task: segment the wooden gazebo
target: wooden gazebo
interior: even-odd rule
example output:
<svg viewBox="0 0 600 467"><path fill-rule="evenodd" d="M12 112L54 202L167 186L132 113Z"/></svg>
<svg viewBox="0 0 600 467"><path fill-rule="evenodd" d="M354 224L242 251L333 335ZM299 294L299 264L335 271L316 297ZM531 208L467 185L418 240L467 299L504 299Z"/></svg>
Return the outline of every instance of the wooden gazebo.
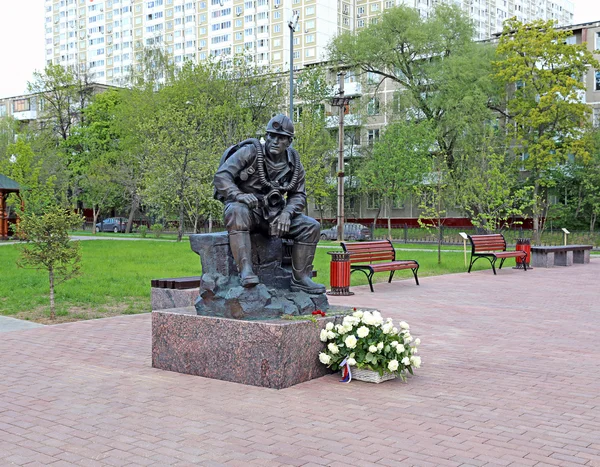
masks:
<svg viewBox="0 0 600 467"><path fill-rule="evenodd" d="M6 202L7 198L10 193L19 193L21 189L20 185L15 181L1 174L0 175L0 240L7 240L9 232L8 227L8 214L6 208Z"/></svg>

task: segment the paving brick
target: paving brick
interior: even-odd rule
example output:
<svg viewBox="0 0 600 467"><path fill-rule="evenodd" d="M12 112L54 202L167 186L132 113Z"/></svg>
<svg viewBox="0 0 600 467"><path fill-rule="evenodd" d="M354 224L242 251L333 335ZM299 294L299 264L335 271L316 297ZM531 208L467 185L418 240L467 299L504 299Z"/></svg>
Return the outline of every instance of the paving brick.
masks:
<svg viewBox="0 0 600 467"><path fill-rule="evenodd" d="M340 384L335 374L278 391L151 369L151 322L148 314L49 326L3 333L0 343L0 465L76 465L80 466L191 465L259 465L263 467L285 465L413 465L424 466L461 465L600 465L600 360L597 279L600 275L600 258L593 258L588 265L521 271L503 268L496 277L489 271L421 278L419 288L407 281L378 283L375 294L364 287L353 287L353 297L330 297L330 303L379 308L385 316L410 322L412 333L422 339L423 366L406 384L396 380L375 386L360 382Z"/></svg>

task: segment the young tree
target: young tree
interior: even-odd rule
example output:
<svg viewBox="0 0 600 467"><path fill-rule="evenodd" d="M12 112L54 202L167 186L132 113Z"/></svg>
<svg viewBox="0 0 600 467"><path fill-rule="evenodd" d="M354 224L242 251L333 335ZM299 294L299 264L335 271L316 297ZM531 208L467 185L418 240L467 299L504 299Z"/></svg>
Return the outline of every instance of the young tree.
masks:
<svg viewBox="0 0 600 467"><path fill-rule="evenodd" d="M35 155L29 143L22 138L19 138L16 143L12 143L7 146L7 153L10 155L5 159L0 161L0 172L19 183L22 189L19 195L20 199L14 194L9 196L8 204L14 209L19 209L21 204L22 199L28 211L40 213L44 210L47 205L55 203L54 182L56 177L45 175L43 168L43 161Z"/></svg>
<svg viewBox="0 0 600 467"><path fill-rule="evenodd" d="M123 130L118 124L115 115L121 102L121 93L115 90L111 90L96 96L91 104L82 111L85 117L84 121L75 127L65 143L72 155L72 169L73 177L80 191L77 195L78 200L82 201L93 210L93 223L92 230L95 234L97 218L103 209L114 207L122 203L124 192L120 178L120 167L129 162L125 160L126 154L121 145Z"/></svg>
<svg viewBox="0 0 600 467"><path fill-rule="evenodd" d="M455 192L455 186L443 153L433 154L429 162L429 168L426 176L421 183L415 186L415 191L421 199L419 207L421 210L418 221L421 227L427 229L434 228L436 232L438 248L438 264L441 264L441 246L443 238L443 227L448 209L453 207L456 199Z"/></svg>
<svg viewBox="0 0 600 467"><path fill-rule="evenodd" d="M17 227L17 236L27 240L26 244L20 247L21 255L17 263L19 267L38 269L48 271L49 285L50 319L55 319L55 285L70 278L79 273L81 256L78 242L72 242L69 238L69 231L79 227L83 221L82 217L66 210L56 205L47 208L43 214L38 214L27 210L22 214L20 222Z"/></svg>
<svg viewBox="0 0 600 467"><path fill-rule="evenodd" d="M388 204L388 209L383 211L387 213L388 223L388 235L391 240L391 208L393 201L406 199L413 191L415 185L422 183L430 167L429 160L429 153L435 140L435 136L427 121L421 123L401 121L388 125L380 140L375 143L373 151L359 170L358 175L363 192L376 197L381 205Z"/></svg>
<svg viewBox="0 0 600 467"><path fill-rule="evenodd" d="M487 122L483 125L478 125L473 128L470 142L464 145L460 155L462 159L469 159L467 164L457 164L461 169L459 174L455 176L457 203L469 216L474 226L484 229L488 233L496 232L506 227L507 223L511 218L524 216L526 208L530 206L530 191L527 187L523 187L519 176L520 160L516 160L510 150L510 141L506 138L504 130L493 122Z"/></svg>
<svg viewBox="0 0 600 467"><path fill-rule="evenodd" d="M569 31L555 29L555 22L538 20L525 25L514 18L506 21L497 49L496 76L509 92L504 112L510 123L506 127L516 146L516 151L523 154L523 164L529 175L529 183L532 188L532 215L535 242L539 242L546 208L548 204L548 189L553 182L550 172L558 164L566 162L570 155L583 160L589 156L583 130L590 110L589 106L580 99L579 93L586 91L582 78L590 67L599 68L600 64L587 49L586 44L569 44L566 39L573 34Z"/></svg>

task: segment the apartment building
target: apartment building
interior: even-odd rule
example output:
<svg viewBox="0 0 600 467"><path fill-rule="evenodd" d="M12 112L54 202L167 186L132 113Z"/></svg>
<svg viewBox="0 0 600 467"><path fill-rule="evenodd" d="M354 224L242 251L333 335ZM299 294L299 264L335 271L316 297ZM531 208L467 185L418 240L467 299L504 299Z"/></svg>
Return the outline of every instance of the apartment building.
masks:
<svg viewBox="0 0 600 467"><path fill-rule="evenodd" d="M578 44L586 43L589 51L594 53L595 58L600 62L600 20L593 22L580 24L565 27L573 32L573 36L569 39ZM596 69L590 68L587 73L583 78L586 85L586 91L582 93L581 98L584 102L591 106L592 110L592 121L594 126L600 127L600 69Z"/></svg>
<svg viewBox="0 0 600 467"><path fill-rule="evenodd" d="M200 61L213 56L229 61L235 54L245 53L255 64L285 71L289 68L291 51L296 69L326 59L326 48L331 39L342 31L357 30L377 21L383 11L403 3L416 8L425 16L431 12L435 4L441 2L457 4L472 17L476 28L476 38L483 39L500 30L505 19L514 15L523 21L539 18L557 20L560 26L572 23L573 4L568 0L245 0L45 0L45 51L47 63L78 67L89 72L94 81L108 84L125 85L140 56L143 47L160 47L170 55L175 64L180 65L187 60ZM293 35L293 50L290 50L290 21L295 11L299 14L299 20Z"/></svg>

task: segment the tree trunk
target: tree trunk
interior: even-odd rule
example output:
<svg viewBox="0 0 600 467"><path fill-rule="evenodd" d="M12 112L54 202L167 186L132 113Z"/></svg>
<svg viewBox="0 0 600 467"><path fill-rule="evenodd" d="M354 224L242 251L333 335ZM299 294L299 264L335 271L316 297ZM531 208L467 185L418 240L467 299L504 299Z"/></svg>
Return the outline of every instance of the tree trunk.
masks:
<svg viewBox="0 0 600 467"><path fill-rule="evenodd" d="M590 219L590 234L592 234L593 235L595 227L595 224L597 216L596 213L592 213Z"/></svg>
<svg viewBox="0 0 600 467"><path fill-rule="evenodd" d="M139 198L137 194L138 193L134 193L128 218L128 220L126 228L126 233L131 233L133 220L135 213L137 210L139 206Z"/></svg>
<svg viewBox="0 0 600 467"><path fill-rule="evenodd" d="M437 226L438 232L438 264L441 264L441 254L442 236L442 227L441 220L442 219L438 218Z"/></svg>
<svg viewBox="0 0 600 467"><path fill-rule="evenodd" d="M97 210L94 206L93 209L93 219L92 230L92 234L96 234L96 225L100 210L99 207Z"/></svg>
<svg viewBox="0 0 600 467"><path fill-rule="evenodd" d="M180 199L179 206L179 221L178 230L177 241L179 242L182 240L184 228L185 211L185 207L183 197Z"/></svg>
<svg viewBox="0 0 600 467"><path fill-rule="evenodd" d="M209 214L209 216L208 223L209 221L208 229L208 233L212 233L212 225L213 223L212 218L212 214Z"/></svg>
<svg viewBox="0 0 600 467"><path fill-rule="evenodd" d="M391 226L391 217L389 214L387 218L388 230L388 238L391 242L392 239Z"/></svg>
<svg viewBox="0 0 600 467"><path fill-rule="evenodd" d="M532 209L533 231L533 237L535 245L540 245L540 236L539 227L540 229L539 220L539 199L538 201L539 185L537 181L534 183L533 202Z"/></svg>
<svg viewBox="0 0 600 467"><path fill-rule="evenodd" d="M49 295L50 301L50 319L53 320L55 319L55 308L54 287L54 271L52 266L50 266L49 269L49 283L50 291Z"/></svg>

